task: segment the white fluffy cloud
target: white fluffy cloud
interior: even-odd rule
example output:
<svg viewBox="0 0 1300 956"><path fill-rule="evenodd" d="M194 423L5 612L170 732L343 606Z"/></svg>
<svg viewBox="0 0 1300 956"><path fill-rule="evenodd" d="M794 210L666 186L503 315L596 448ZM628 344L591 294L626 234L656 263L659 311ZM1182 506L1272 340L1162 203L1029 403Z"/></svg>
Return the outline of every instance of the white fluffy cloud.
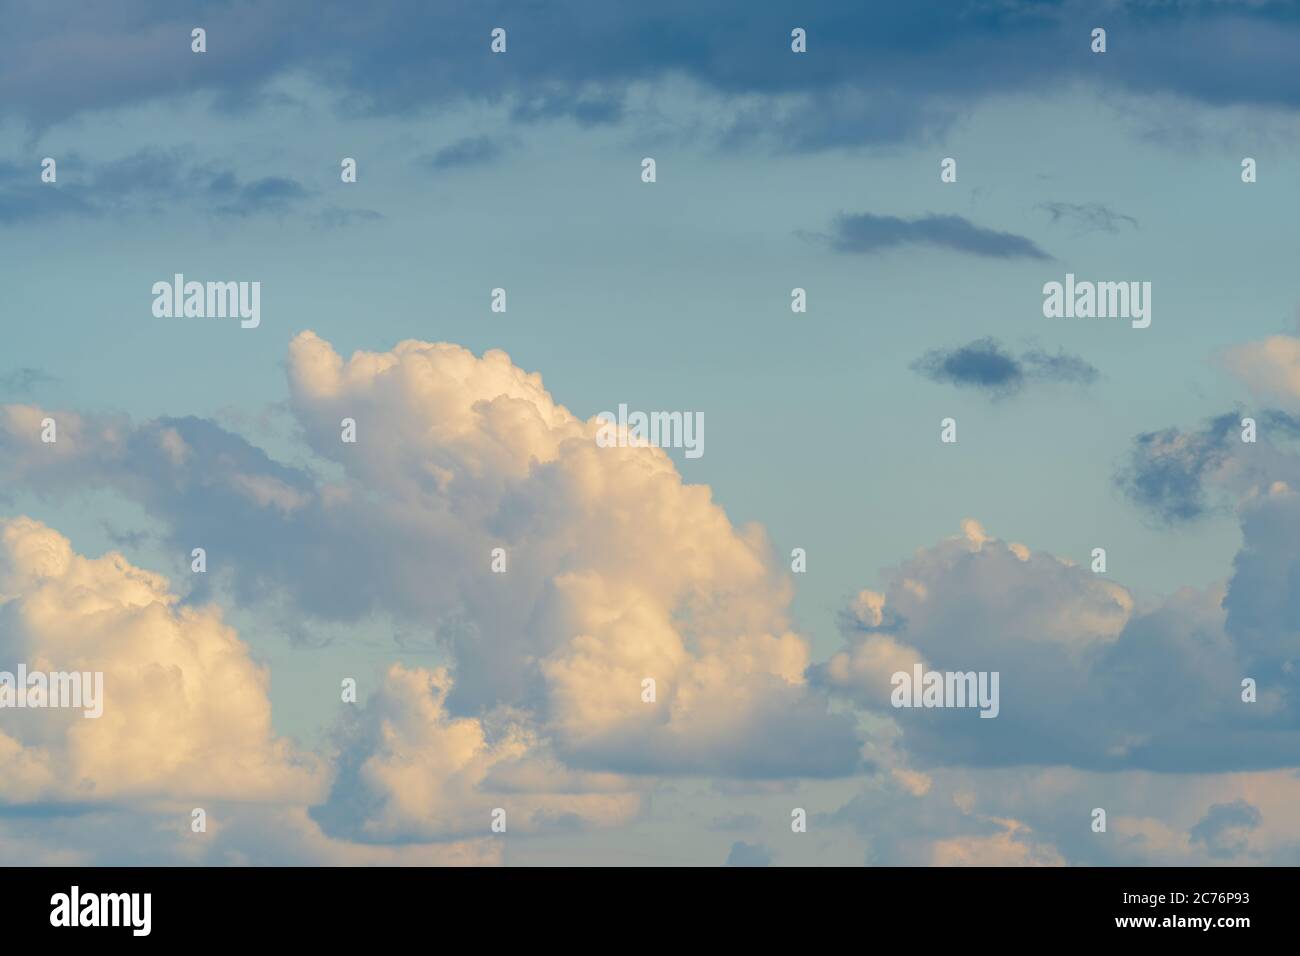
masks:
<svg viewBox="0 0 1300 956"><path fill-rule="evenodd" d="M453 715L476 715L506 704L532 713L563 759L590 770L823 776L853 772L859 756L851 719L831 713L823 696L804 681L810 650L789 619L792 582L775 564L761 527L735 528L704 486L685 483L667 453L652 447L598 447L595 419L581 420L553 400L538 375L524 372L497 350L478 357L458 346L407 341L384 353L358 352L346 361L314 333L303 332L289 346L290 404L312 449L342 477L331 480L277 463L239 437L199 419L167 419L138 426L68 416L70 438L56 465L30 433L40 409L11 410L0 444L17 463L5 467L15 479L36 484L54 470L62 482L99 480L125 491L169 524L174 542L223 554L238 598L288 594L307 617L353 619L379 609L433 631L453 652L455 678L446 703ZM492 550L505 549L508 572L492 573ZM341 442L342 420L356 421L356 443ZM646 678L657 683L654 703L641 699Z"/></svg>
<svg viewBox="0 0 1300 956"><path fill-rule="evenodd" d="M495 811L504 811L507 833L529 833L556 828L597 826L628 822L640 811L641 797L616 775L574 773L553 760L526 722L508 711L484 719L449 716L444 705L452 680L444 668L429 670L392 665L380 690L368 703L339 759L340 769L328 802L312 812L329 833L344 834L366 842L399 842L488 836Z"/></svg>
<svg viewBox="0 0 1300 956"><path fill-rule="evenodd" d="M320 788L319 768L272 732L267 671L253 662L246 647L215 609L181 606L163 577L134 567L117 553L93 560L74 553L66 537L36 521L22 518L0 521L0 668L13 673L21 663L31 672L103 672L102 716L93 720L69 709L6 709L0 712L0 798L7 803L65 802L92 803L129 797L147 799L309 800Z"/></svg>
<svg viewBox="0 0 1300 956"><path fill-rule="evenodd" d="M788 623L791 584L773 565L761 528L735 529L704 486L687 485L661 449L598 447L595 420L582 421L554 402L537 375L522 372L499 350L478 358L456 345L403 342L388 354L358 353L346 362L318 336L303 332L290 346L289 372L293 405L317 454L337 461L352 480L340 495L368 494L393 537L416 527L426 534L409 566L438 581L404 581L404 603L416 606L447 586L480 625L469 638L454 638L459 684L480 705L529 700L542 712L563 753L582 763L619 769L701 771L721 766L744 775L850 770L855 749L847 726L810 698L804 680L809 647ZM506 549L509 571L497 576L489 568L492 547ZM358 443L341 443L338 425L347 417L357 422ZM642 701L646 678L656 681L656 702Z"/></svg>

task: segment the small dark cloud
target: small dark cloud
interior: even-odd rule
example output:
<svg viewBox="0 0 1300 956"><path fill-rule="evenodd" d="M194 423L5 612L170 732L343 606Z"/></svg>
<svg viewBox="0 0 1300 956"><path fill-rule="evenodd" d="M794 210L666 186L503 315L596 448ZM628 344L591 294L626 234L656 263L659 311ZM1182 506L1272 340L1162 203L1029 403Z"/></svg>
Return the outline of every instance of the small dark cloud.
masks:
<svg viewBox="0 0 1300 956"><path fill-rule="evenodd" d="M1100 203L1075 204L1061 202L1039 203L1039 207L1047 212L1053 225L1062 224L1071 225L1076 235L1096 232L1118 233L1121 227L1126 225L1136 229L1138 225L1136 218L1115 212Z"/></svg>
<svg viewBox="0 0 1300 956"><path fill-rule="evenodd" d="M1200 518L1210 510L1206 500L1204 479L1230 457L1241 417L1236 411L1211 419L1203 430L1192 432L1183 432L1173 428L1138 435L1134 440L1129 462L1116 476L1115 483L1132 501L1153 513L1166 523L1184 522Z"/></svg>
<svg viewBox="0 0 1300 956"><path fill-rule="evenodd" d="M741 841L736 841L732 846L728 855L725 865L735 867L766 867L770 865L773 857L772 851L762 844L751 844Z"/></svg>
<svg viewBox="0 0 1300 956"><path fill-rule="evenodd" d="M842 214L836 218L831 235L823 237L836 252L871 254L906 245L927 245L975 255L1001 259L1024 258L1043 260L1052 258L1028 238L1016 234L979 227L963 217L954 215L930 215L912 219L864 214Z"/></svg>
<svg viewBox="0 0 1300 956"><path fill-rule="evenodd" d="M911 369L936 382L980 389L1001 397L1013 395L1030 382L1088 384L1099 378L1097 369L1081 358L1061 352L1054 355L1039 349L1027 350L1017 357L1008 351L995 339L987 337L953 349L933 349L911 364Z"/></svg>
<svg viewBox="0 0 1300 956"><path fill-rule="evenodd" d="M442 148L433 154L422 157L420 162L431 169L440 170L484 165L495 161L502 155L503 147L499 142L488 136L479 136L462 139Z"/></svg>
<svg viewBox="0 0 1300 956"><path fill-rule="evenodd" d="M28 395L42 386L55 383L57 379L43 370L30 367L21 367L0 374L0 393L15 395Z"/></svg>

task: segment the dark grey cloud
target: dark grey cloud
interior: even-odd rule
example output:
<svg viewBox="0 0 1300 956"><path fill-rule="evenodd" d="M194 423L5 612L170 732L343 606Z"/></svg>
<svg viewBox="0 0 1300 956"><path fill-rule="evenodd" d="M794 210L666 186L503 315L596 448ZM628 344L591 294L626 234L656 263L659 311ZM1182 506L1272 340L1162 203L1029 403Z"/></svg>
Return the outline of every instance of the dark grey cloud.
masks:
<svg viewBox="0 0 1300 956"><path fill-rule="evenodd" d="M631 84L681 76L716 94L765 99L736 118L738 136L765 129L785 148L807 149L924 136L991 94L1090 85L1142 93L1170 93L1212 104L1300 105L1300 11L1292 4L1126 4L1105 10L1111 49L1100 57L1089 52L1089 31L1098 18L1088 0L1025 4L957 0L801 5L724 0L706 7L687 0L612 8L598 0L560 0L542 5L489 0L473 4L444 4L410 0L360 6L341 0L287 0L274 4L237 4L213 0L181 9L149 0L79 7L75 16L57 16L41 5L5 0L0 5L6 29L0 36L0 108L39 127L79 113L198 91L212 92L218 109L246 109L266 100L269 81L285 74L306 74L329 86L348 110L395 115L466 100L511 101L520 120L565 116L589 123L616 122ZM497 24L509 29L508 53L490 54L488 31ZM791 54L788 35L795 24L808 31L808 54ZM190 52L190 29L200 21L208 31L208 53ZM778 110L778 97L794 103Z"/></svg>
<svg viewBox="0 0 1300 956"><path fill-rule="evenodd" d="M1136 229L1138 225L1136 218L1113 211L1101 203L1076 204L1061 202L1042 203L1038 206L1049 214L1051 224L1062 224L1071 226L1075 234L1085 234L1095 232L1117 233L1124 226Z"/></svg>
<svg viewBox="0 0 1300 956"><path fill-rule="evenodd" d="M1187 433L1174 428L1140 434L1134 440L1128 462L1115 477L1116 484L1132 501L1167 523L1181 522L1203 517L1210 509L1204 484L1206 477L1227 462L1239 443L1240 413L1230 412L1210 420L1202 430Z"/></svg>
<svg viewBox="0 0 1300 956"><path fill-rule="evenodd" d="M987 337L953 349L933 349L910 365L912 369L932 381L983 390L996 396L1015 395L1029 382L1051 382L1089 384L1099 378L1097 369L1081 358L1060 352L1054 355L1039 349L1026 350L1018 357L1007 351L995 338Z"/></svg>
<svg viewBox="0 0 1300 956"><path fill-rule="evenodd" d="M724 865L732 867L766 867L771 865L773 854L770 848L760 843L748 843L741 841L736 841L731 847Z"/></svg>
<svg viewBox="0 0 1300 956"><path fill-rule="evenodd" d="M975 255L1001 259L1024 258L1042 260L1052 258L1027 237L981 227L960 216L952 215L930 215L912 219L863 213L839 215L834 222L832 233L824 238L835 251L843 253L872 254L907 245L927 245Z"/></svg>

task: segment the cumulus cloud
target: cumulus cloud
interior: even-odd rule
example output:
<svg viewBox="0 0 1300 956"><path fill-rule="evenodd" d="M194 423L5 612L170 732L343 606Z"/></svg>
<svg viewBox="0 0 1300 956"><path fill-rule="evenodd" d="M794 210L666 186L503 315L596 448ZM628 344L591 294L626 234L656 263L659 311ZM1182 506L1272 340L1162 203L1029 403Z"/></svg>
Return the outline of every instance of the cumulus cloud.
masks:
<svg viewBox="0 0 1300 956"><path fill-rule="evenodd" d="M1095 769L1222 770L1292 766L1300 743L1300 704L1292 692L1286 664L1300 655L1300 636L1289 588L1275 589L1271 601L1263 595L1293 568L1293 532L1300 517L1295 494L1281 488L1244 506L1246 541L1227 589L1182 590L1150 608L1139 609L1128 590L1085 567L993 538L974 522L967 522L961 534L921 551L888 574L885 594L861 594L845 616L848 647L817 669L818 679L851 695L865 708L894 718L908 752L920 766L1059 764ZM931 670L1000 673L1000 712L995 719L980 719L973 708L897 709L890 705L890 676L919 662ZM1249 675L1259 682L1260 700L1253 705L1241 701L1241 680Z"/></svg>
<svg viewBox="0 0 1300 956"><path fill-rule="evenodd" d="M503 810L508 833L626 822L637 813L641 799L614 775L576 773L563 768L553 757L540 753L536 733L523 720L507 713L480 719L451 717L444 706L452 680L446 669L409 669L393 664L380 691L367 704L362 717L348 729L348 740L339 759L339 773L327 802L312 812L327 832L367 842L390 843L463 838L488 834L494 811Z"/></svg>
<svg viewBox="0 0 1300 956"><path fill-rule="evenodd" d="M58 446L39 443L40 408L7 405L0 427L0 474L50 495L105 483L133 497L166 523L176 544L198 541L230 557L225 573L241 600L284 595L314 617L353 621L379 608L433 629L454 654L455 674L446 705L456 716L477 715L505 703L535 712L562 759L589 770L736 774L749 777L845 774L859 766L852 718L832 712L823 694L807 685L808 642L790 626L791 587L760 527L735 528L704 486L685 484L668 455L654 447L598 447L595 418L583 421L555 402L536 374L525 373L497 350L478 357L459 346L408 341L385 353L358 352L346 361L314 333L301 333L290 346L290 401L308 445L342 477L327 481L314 472L279 464L239 436L199 419L164 419L135 426L123 420L61 413ZM498 546L506 551L508 572L491 572L491 552ZM340 442L340 421L357 421L357 443ZM642 699L646 679L655 681L654 701Z"/></svg>
<svg viewBox="0 0 1300 956"><path fill-rule="evenodd" d="M134 803L75 808L76 812L16 815L0 811L0 852L10 859L21 859L33 865L118 866L439 866L498 865L504 861L504 842L486 837L456 841L402 844L376 844L355 842L326 835L304 805L206 801L207 831L195 834L190 827L190 805L178 804L144 807Z"/></svg>
<svg viewBox="0 0 1300 956"><path fill-rule="evenodd" d="M87 719L79 709L6 709L0 747L0 842L6 813L33 807L40 817L77 821L64 827L104 835L129 804L140 861L251 863L261 862L446 863L499 862L489 834L493 808L506 809L511 833L625 822L639 811L641 795L618 776L570 771L545 749L526 717L503 709L484 720L451 717L443 707L451 679L446 671L391 667L380 691L339 730L338 743L320 754L303 752L271 730L267 670L257 665L215 608L182 605L161 576L134 567L115 552L94 560L77 554L63 535L31 519L0 521L0 665L10 670L102 672L102 716ZM204 807L210 831L191 838L187 825L194 805ZM367 845L432 844L432 849L367 850Z"/></svg>
<svg viewBox="0 0 1300 956"><path fill-rule="evenodd" d="M0 737L0 801L10 804L66 803L93 804L122 799L171 799L310 800L321 782L317 765L272 731L267 671L253 662L247 649L215 608L182 606L164 578L134 567L116 552L94 560L75 553L63 535L29 518L0 521L0 667L13 673L21 662L30 671L103 673L102 717L87 720L79 709L7 709Z"/></svg>

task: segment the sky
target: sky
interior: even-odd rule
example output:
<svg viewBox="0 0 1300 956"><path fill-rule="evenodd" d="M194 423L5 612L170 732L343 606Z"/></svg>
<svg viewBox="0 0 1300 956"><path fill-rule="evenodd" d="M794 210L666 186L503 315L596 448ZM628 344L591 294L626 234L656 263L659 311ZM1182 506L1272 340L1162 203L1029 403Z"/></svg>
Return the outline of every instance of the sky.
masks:
<svg viewBox="0 0 1300 956"><path fill-rule="evenodd" d="M1300 863L1300 552L1300 306L1293 257L1300 13L1274 3L548 3L134 3L0 6L0 558L0 671L102 672L104 715L0 707L0 860L20 863L670 865L1192 865ZM996 718L962 707L896 707L894 674L928 671L999 675ZM155 282L259 282L259 321L155 314ZM704 451L599 443L599 415L620 408L702 416ZM1045 315L1045 285L1067 279L1147 288L1150 320Z"/></svg>

